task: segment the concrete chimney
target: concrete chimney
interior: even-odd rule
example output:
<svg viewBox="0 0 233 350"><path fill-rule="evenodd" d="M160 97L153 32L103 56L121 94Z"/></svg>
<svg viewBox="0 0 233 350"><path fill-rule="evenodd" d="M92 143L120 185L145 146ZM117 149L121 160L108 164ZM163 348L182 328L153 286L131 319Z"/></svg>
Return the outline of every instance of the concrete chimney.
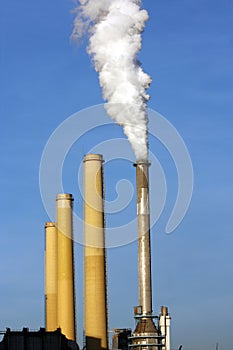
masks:
<svg viewBox="0 0 233 350"><path fill-rule="evenodd" d="M56 223L52 222L47 222L45 225L45 309L46 317L45 315L46 321L46 331L52 331L56 330L58 326L57 321L57 262L58 264L57 257L57 230Z"/></svg>
<svg viewBox="0 0 233 350"><path fill-rule="evenodd" d="M85 324L86 346L86 350L101 350L108 349L107 320L106 282L105 242L104 225L103 190L103 171L102 164L103 162L102 155L96 154L87 154L84 159L84 242L85 246L84 250L85 268Z"/></svg>
<svg viewBox="0 0 233 350"><path fill-rule="evenodd" d="M57 285L58 283L57 296L57 319L58 327L60 327L63 334L70 340L75 340L75 311L74 278L73 245L72 215L72 206L73 198L71 194L57 194L57 219L58 243L57 242L58 249L58 263L57 268L58 278Z"/></svg>

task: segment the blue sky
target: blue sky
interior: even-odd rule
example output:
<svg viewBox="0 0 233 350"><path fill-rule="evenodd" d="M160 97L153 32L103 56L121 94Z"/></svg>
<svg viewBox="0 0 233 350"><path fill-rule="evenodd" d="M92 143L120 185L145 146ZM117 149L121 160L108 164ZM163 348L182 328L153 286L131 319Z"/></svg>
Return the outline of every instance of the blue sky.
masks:
<svg viewBox="0 0 233 350"><path fill-rule="evenodd" d="M149 107L164 115L176 128L183 138L190 153L193 165L195 181L192 201L188 212L180 226L170 236L163 233L174 203L177 190L177 177L175 168L169 155L158 141L150 139L151 150L159 160L166 175L168 193L165 208L152 233L153 304L156 313L163 304L169 306L172 318L172 348L177 349L181 343L186 350L214 349L217 341L221 350L230 350L233 342L232 329L233 295L232 182L232 63L233 56L232 19L233 7L230 1L202 0L147 0L142 3L151 16L143 36L143 48L139 56L144 68L152 77ZM85 39L78 45L70 41L74 16L71 12L74 5L72 1L45 1L13 0L2 3L0 18L0 36L1 156L1 177L0 292L0 329L7 327L20 330L24 325L34 329L44 325L43 265L44 259L44 222L49 220L41 200L39 185L39 169L41 156L45 145L51 134L67 117L80 110L103 102L97 76L85 51ZM108 264L109 278L108 285L110 328L125 327L134 327L132 307L137 304L137 247L135 243L108 250ZM109 138L124 137L120 127L109 127L84 138L72 147L64 165L64 190L75 195L75 209L79 216L82 212L76 176L83 156L93 145ZM128 163L120 163L120 173L116 161L106 165L106 195L109 201L116 197L115 184L122 175L134 184L134 168ZM82 285L81 246L76 244L76 281L79 333L81 341ZM107 217L107 222L112 225L116 222L134 214L133 202L126 213ZM156 187L156 180L150 183Z"/></svg>

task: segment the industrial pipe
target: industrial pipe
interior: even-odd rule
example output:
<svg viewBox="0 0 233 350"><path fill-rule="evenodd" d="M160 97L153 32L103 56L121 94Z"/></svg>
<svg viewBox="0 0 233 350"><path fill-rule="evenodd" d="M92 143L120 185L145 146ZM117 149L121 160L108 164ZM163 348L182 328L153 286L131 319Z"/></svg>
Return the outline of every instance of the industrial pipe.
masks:
<svg viewBox="0 0 233 350"><path fill-rule="evenodd" d="M170 350L170 322L171 318L169 314L168 313L168 308L164 306L162 306L161 309L161 311L159 319L159 324L161 335L163 336L162 343L164 347L164 350Z"/></svg>

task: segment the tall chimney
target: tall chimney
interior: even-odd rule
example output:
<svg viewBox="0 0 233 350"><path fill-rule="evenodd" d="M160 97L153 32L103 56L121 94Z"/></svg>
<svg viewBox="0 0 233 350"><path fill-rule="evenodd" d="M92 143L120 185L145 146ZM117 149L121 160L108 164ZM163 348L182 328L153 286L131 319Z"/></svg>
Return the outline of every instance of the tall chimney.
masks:
<svg viewBox="0 0 233 350"><path fill-rule="evenodd" d="M57 319L58 327L60 327L63 334L70 340L75 340L75 312L74 277L73 254L72 210L72 206L73 198L71 194L57 194L57 219L58 241L58 277L57 308Z"/></svg>
<svg viewBox="0 0 233 350"><path fill-rule="evenodd" d="M142 308L142 315L152 315L152 299L151 276L151 259L150 236L150 223L149 200L149 179L148 170L149 164L145 162L144 163L140 162L140 163L135 164L136 168L136 177L137 199L137 208L138 230L138 276L139 298L139 304Z"/></svg>
<svg viewBox="0 0 233 350"><path fill-rule="evenodd" d="M102 164L103 162L102 155L96 154L87 154L84 159L84 242L85 246L84 250L85 260L85 324L86 346L86 350L101 350L108 349L107 322L106 280L105 251L104 215L103 200L103 171Z"/></svg>
<svg viewBox="0 0 233 350"><path fill-rule="evenodd" d="M58 326L57 321L57 232L56 223L52 222L47 222L45 225L45 315L46 331L52 331L56 330Z"/></svg>
<svg viewBox="0 0 233 350"><path fill-rule="evenodd" d="M152 308L152 299L151 276L151 259L150 236L150 220L149 197L149 175L148 173L149 163L145 161L140 161L135 164L136 170L137 207L138 235L138 277L139 299L139 308L135 308L141 311L135 316L138 322L132 338L132 344L135 344L135 349L141 346L146 349L157 349L158 345L159 333L153 321Z"/></svg>

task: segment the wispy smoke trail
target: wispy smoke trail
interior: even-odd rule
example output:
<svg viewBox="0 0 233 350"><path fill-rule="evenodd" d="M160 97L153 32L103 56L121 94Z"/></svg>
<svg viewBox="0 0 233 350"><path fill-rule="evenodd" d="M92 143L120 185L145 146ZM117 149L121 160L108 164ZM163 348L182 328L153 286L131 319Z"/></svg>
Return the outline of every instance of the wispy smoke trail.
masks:
<svg viewBox="0 0 233 350"><path fill-rule="evenodd" d="M122 125L125 133L129 140L135 153L137 160L147 160L148 152L147 125L148 121L147 117L146 106L149 96L146 91L151 81L150 76L143 71L137 57L142 45L142 34L145 24L148 19L148 14L146 10L141 10L141 0L80 0L77 9L77 16L74 23L73 37L80 38L87 30L90 34L89 45L87 50L89 54L93 59L95 68L99 75L99 79L103 94L103 98L108 102L105 107L109 116L114 119L117 123Z"/></svg>

